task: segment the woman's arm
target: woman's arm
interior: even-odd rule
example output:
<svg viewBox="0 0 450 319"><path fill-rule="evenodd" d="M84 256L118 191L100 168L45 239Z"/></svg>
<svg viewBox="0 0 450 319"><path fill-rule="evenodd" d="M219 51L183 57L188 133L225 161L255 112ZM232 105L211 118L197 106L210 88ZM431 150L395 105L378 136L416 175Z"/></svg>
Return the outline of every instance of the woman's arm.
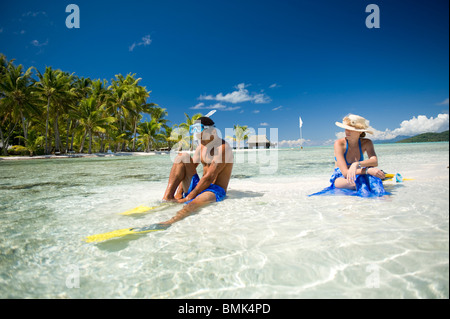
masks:
<svg viewBox="0 0 450 319"><path fill-rule="evenodd" d="M337 165L340 170L345 178L347 179L347 183L353 186L356 174L356 169L357 168L352 165L349 167L347 167L347 163L344 156L345 152L344 148L346 143L344 137L344 139L340 139L336 141L334 145L334 149Z"/></svg>
<svg viewBox="0 0 450 319"><path fill-rule="evenodd" d="M344 149L345 141L342 139L336 141L334 146L336 159L337 159L337 165L340 169L344 177L346 177L348 183L352 185L356 179L356 175L368 174L384 179L385 177L383 172L377 168L378 164L378 160L376 155L372 141L368 139L362 139L362 149L366 151L369 158L367 160L359 161L352 163L348 168L344 156L345 151Z"/></svg>
<svg viewBox="0 0 450 319"><path fill-rule="evenodd" d="M360 162L360 166L366 168L364 172L364 169L363 171L364 174L368 174L384 180L385 176L384 172L377 168L378 164L378 160L377 156L375 152L374 146L372 141L368 139L364 139L364 147L363 147L366 151L369 158L367 160L363 161Z"/></svg>
<svg viewBox="0 0 450 319"><path fill-rule="evenodd" d="M362 139L362 148L364 153L364 149L365 150L368 156L368 160L360 161L359 163L361 167L377 167L378 165L378 160L377 156L375 152L374 146L372 141L368 139Z"/></svg>
<svg viewBox="0 0 450 319"><path fill-rule="evenodd" d="M366 151L369 158L366 160L353 163L348 170L355 173L351 176L356 179L356 175L367 174L383 179L385 178L383 171L377 168L378 164L378 158L375 152L375 148L371 140L367 139L362 139L362 149Z"/></svg>
<svg viewBox="0 0 450 319"><path fill-rule="evenodd" d="M344 156L345 150L344 152L344 147L345 139L340 139L335 141L334 146L334 153L335 155L338 168L339 168L344 176L346 176L348 171L347 165Z"/></svg>

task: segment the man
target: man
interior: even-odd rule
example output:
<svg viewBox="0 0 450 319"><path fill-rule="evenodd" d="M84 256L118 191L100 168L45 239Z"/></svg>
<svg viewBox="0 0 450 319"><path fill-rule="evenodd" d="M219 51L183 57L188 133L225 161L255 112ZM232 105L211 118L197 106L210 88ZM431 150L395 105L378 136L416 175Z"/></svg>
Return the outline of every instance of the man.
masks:
<svg viewBox="0 0 450 319"><path fill-rule="evenodd" d="M175 159L170 174L167 188L163 197L163 201L171 201L186 204L174 217L167 221L159 224L162 228L167 228L172 224L186 217L203 206L210 203L222 201L225 197L228 186L231 176L233 164L233 156L232 149L229 144L222 139L218 137L213 121L208 117L201 117L190 128L190 134L194 134L194 138L200 141L199 145L196 149L193 158L187 153L180 153ZM197 173L197 167L201 162L203 166L203 175L200 179Z"/></svg>

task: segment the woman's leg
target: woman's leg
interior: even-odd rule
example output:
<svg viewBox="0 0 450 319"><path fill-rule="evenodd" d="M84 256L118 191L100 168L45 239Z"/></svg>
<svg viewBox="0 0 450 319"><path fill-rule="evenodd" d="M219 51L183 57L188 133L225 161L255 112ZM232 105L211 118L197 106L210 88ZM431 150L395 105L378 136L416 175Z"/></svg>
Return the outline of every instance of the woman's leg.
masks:
<svg viewBox="0 0 450 319"><path fill-rule="evenodd" d="M356 185L354 183L352 184L348 183L347 180L347 179L340 177L335 180L334 184L336 188L353 189L353 190L356 189Z"/></svg>

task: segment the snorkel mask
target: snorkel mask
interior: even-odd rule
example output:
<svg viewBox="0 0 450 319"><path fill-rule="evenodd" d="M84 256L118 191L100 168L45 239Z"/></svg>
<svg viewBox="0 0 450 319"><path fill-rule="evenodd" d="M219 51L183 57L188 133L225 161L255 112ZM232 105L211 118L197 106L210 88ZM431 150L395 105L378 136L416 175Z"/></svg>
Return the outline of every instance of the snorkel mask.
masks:
<svg viewBox="0 0 450 319"><path fill-rule="evenodd" d="M212 120L208 119L209 120L211 124L209 125L202 124L201 122L198 122L194 124L189 127L189 132L191 135L195 134L199 134L203 132L204 130L215 127L214 123ZM213 115L216 111L217 110L210 111L207 115L199 119L205 118L208 118Z"/></svg>
<svg viewBox="0 0 450 319"><path fill-rule="evenodd" d="M200 123L196 123L192 125L191 125L189 129L189 132L192 136L192 134L201 133L206 129L213 127L215 127L214 125L210 126L204 125Z"/></svg>

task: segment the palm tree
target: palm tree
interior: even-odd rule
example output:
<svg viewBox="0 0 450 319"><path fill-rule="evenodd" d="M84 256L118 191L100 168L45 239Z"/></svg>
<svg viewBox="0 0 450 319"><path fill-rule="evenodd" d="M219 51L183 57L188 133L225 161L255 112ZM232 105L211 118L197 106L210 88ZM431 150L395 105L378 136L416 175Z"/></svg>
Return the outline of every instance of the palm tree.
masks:
<svg viewBox="0 0 450 319"><path fill-rule="evenodd" d="M60 135L59 122L60 115L68 114L70 110L71 110L75 107L77 99L78 98L74 80L74 76L69 74L65 72L60 71L60 80L63 84L66 90L61 92L56 98L56 103L54 103L53 111L54 121L55 145L55 152L60 152L61 148L62 148Z"/></svg>
<svg viewBox="0 0 450 319"><path fill-rule="evenodd" d="M181 129L185 132L189 133L190 126L194 124L196 120L197 120L204 115L202 113L198 113L189 118L189 115L185 113L184 114L186 118L186 122L180 124L179 127ZM190 136L190 151L192 151L194 146L192 140L193 140L193 136Z"/></svg>
<svg viewBox="0 0 450 319"><path fill-rule="evenodd" d="M237 146L237 149L240 149L240 146L241 142L246 140L249 138L250 132L248 129L248 126L246 126L234 125L234 136L227 136L228 139L231 139L236 142Z"/></svg>
<svg viewBox="0 0 450 319"><path fill-rule="evenodd" d="M104 108L105 112L104 116L114 116L114 112L110 112L111 110L110 106L111 106L113 100L112 98L112 94L111 90L108 90L107 81L106 79L101 80L99 79L91 82L91 96L95 97L97 101L98 108ZM110 125L106 127L106 132L99 132L100 142L100 152L104 152L105 143L109 140L110 134L117 135L117 127L114 125Z"/></svg>
<svg viewBox="0 0 450 319"><path fill-rule="evenodd" d="M141 113L152 114L153 108L158 105L151 103L147 103L146 101L150 94L150 92L147 92L146 87L138 86L134 89L135 93L133 99L130 101L130 105L133 107L133 111L130 116L131 126L133 129L133 141L132 150L135 151L135 147L137 136L137 127L139 122L141 121L142 117Z"/></svg>
<svg viewBox="0 0 450 319"><path fill-rule="evenodd" d="M36 92L42 99L46 101L47 105L46 110L46 121L45 144L45 154L49 154L48 135L48 130L51 107L52 106L56 107L56 103L61 103L62 97L66 94L69 89L69 84L70 80L62 71L58 70L54 70L50 67L46 67L44 74L41 74L38 70L37 73L39 81L35 85Z"/></svg>
<svg viewBox="0 0 450 319"><path fill-rule="evenodd" d="M171 128L166 127L166 140L168 143L170 150L174 146L176 146L176 150L179 151L189 149L191 148L191 137L188 130L184 127L181 127L177 125L175 125Z"/></svg>
<svg viewBox="0 0 450 319"><path fill-rule="evenodd" d="M112 91L111 102L109 105L113 115L119 120L119 130L121 130L121 134L126 132L127 124L132 122L131 119L139 113L139 106L144 102L142 98L147 98L149 95L147 91L138 86L138 84L141 78L135 79L135 74L129 74L125 77L120 74L110 82L112 82L108 89ZM125 143L124 142L121 149L125 149Z"/></svg>
<svg viewBox="0 0 450 319"><path fill-rule="evenodd" d="M65 148L66 154L69 150L73 150L73 145L75 130L78 124L76 118L75 120L74 114L78 108L81 101L86 98L92 93L93 89L93 81L88 78L73 76L72 79L71 88L72 92L71 99L66 102L69 102L64 110L63 116L66 120L66 137ZM71 138L71 142L69 147L69 138Z"/></svg>
<svg viewBox="0 0 450 319"><path fill-rule="evenodd" d="M80 148L80 154L83 150L85 139L89 134L89 154L93 153L92 152L92 146L93 134L97 132L105 132L105 131L109 124L113 123L117 120L114 117L104 116L105 113L103 109L98 107L96 97L90 97L81 101L79 109L74 115L79 122L80 126L84 131L84 133Z"/></svg>
<svg viewBox="0 0 450 319"><path fill-rule="evenodd" d="M7 149L8 150L9 141L17 125L18 120L13 115L12 109L8 107L3 103L3 99L0 99L0 138L2 145L3 151L2 155L8 155Z"/></svg>
<svg viewBox="0 0 450 319"><path fill-rule="evenodd" d="M22 126L26 144L28 125L28 119L37 114L36 99L32 93L33 87L33 81L31 77L32 67L25 72L23 72L23 65L16 67L11 63L7 64L6 69L3 65L2 68L5 68L1 77L0 86L0 91L2 94L1 102L5 108L10 108L12 117L22 122Z"/></svg>
<svg viewBox="0 0 450 319"><path fill-rule="evenodd" d="M5 55L1 54L0 55L0 80L4 74L6 74L9 63L12 63L12 61L8 61Z"/></svg>
<svg viewBox="0 0 450 319"><path fill-rule="evenodd" d="M34 157L33 156L38 149L43 145L44 141L44 137L40 135L39 136L35 130L31 130L28 132L28 136L27 138L19 136L18 137L18 138L22 138L26 140L24 148L30 153L30 157Z"/></svg>
<svg viewBox="0 0 450 319"><path fill-rule="evenodd" d="M139 124L138 128L139 136L138 140L145 150L145 152L150 152L151 149L157 138L164 138L164 135L159 133L163 124L159 122L155 119L151 119L150 121L143 122Z"/></svg>

